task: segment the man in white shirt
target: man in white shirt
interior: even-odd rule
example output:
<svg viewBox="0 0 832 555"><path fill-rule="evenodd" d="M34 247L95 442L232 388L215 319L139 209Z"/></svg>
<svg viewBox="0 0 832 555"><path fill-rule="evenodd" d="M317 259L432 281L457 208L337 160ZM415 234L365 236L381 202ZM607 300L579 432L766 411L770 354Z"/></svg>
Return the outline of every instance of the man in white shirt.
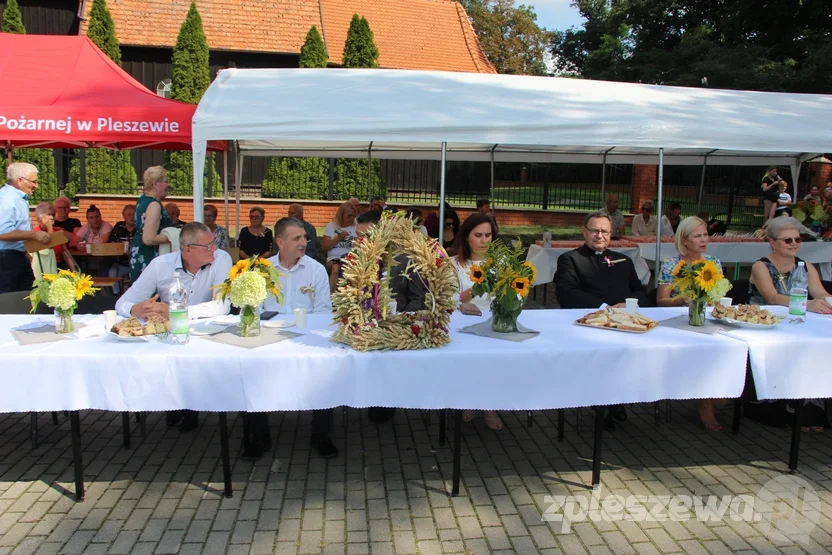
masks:
<svg viewBox="0 0 832 555"><path fill-rule="evenodd" d="M168 296L174 273L178 270L180 281L188 291L188 307L190 319L205 318L228 314L231 303L214 300L215 288L227 278L232 266L231 258L225 251L217 250L212 231L204 223L192 222L183 227L180 236L180 251L159 256L152 261L136 281L116 303L116 310L123 317L134 316L142 319L154 314L169 318ZM168 426L174 426L182 419L182 431L189 431L198 427L198 412L189 410L167 411L166 420Z"/></svg>
<svg viewBox="0 0 832 555"><path fill-rule="evenodd" d="M264 304L264 310L291 314L295 308L306 308L308 312L323 313L331 313L332 309L328 274L323 265L305 254L307 243L307 233L302 221L291 217L284 217L277 221L274 230L279 253L268 260L281 273L280 284L283 295L283 304L278 304L276 299L270 297ZM272 446L269 429L267 413L247 413L247 426L244 426L244 446L243 459L257 459ZM312 425L312 445L324 459L337 456L338 450L332 443L329 437L332 417L332 409L313 410Z"/></svg>
<svg viewBox="0 0 832 555"><path fill-rule="evenodd" d="M207 226L198 222L192 222L183 227L180 237L180 251L160 256L154 259L137 280L116 303L116 310L123 317L137 316L144 319L153 314L168 318L168 295L175 271L179 271L179 279L188 291L189 316L191 319L212 317L229 313L230 307L228 301L222 302L214 300L214 287L220 284L227 278L232 266L231 258L225 251L217 249L213 242L213 234Z"/></svg>
<svg viewBox="0 0 832 555"><path fill-rule="evenodd" d="M607 196L606 206L600 210L600 212L608 215L612 223L612 240L619 240L625 233L625 219L623 214L619 209L619 199L617 194L611 194Z"/></svg>

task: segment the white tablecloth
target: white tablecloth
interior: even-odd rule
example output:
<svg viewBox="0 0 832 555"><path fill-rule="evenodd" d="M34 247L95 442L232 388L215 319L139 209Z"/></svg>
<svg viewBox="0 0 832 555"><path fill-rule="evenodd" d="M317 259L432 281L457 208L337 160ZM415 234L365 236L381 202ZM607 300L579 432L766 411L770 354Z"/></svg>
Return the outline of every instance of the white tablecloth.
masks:
<svg viewBox="0 0 832 555"><path fill-rule="evenodd" d="M118 411L157 411L183 408L212 411L251 411L306 410L344 405L362 407L379 405L426 409L444 408L520 410L545 409L675 399L737 397L743 388L747 350L745 343L726 337L705 335L660 327L642 335L580 327L572 323L587 310L529 310L522 313L519 321L542 334L519 344L460 333L455 330L485 318L455 314L452 320L452 344L437 350L361 353L330 341L326 334L330 316L309 315L310 332L301 337L252 350L237 348L192 336L189 345L123 342L109 336L20 347L10 335L10 328L33 320L33 316L0 316L0 343L3 354L0 412L100 409ZM661 319L682 313L666 309L643 309L644 313Z"/></svg>
<svg viewBox="0 0 832 555"><path fill-rule="evenodd" d="M537 279L534 285L544 284L552 282L554 276L557 268L557 260L560 255L575 249L565 248L545 248L534 244L529 247L526 260L532 262L537 269ZM614 248L610 250L624 254L633 260L638 276L645 285L649 284L650 270L646 262L640 255L639 249L634 247L626 247L624 248Z"/></svg>
<svg viewBox="0 0 832 555"><path fill-rule="evenodd" d="M730 264L751 264L771 253L771 248L768 242L739 242L735 243L709 243L707 253L719 259L724 266ZM832 280L832 242L816 241L818 242L806 242L802 244L799 255L802 259L819 265L821 278L825 280ZM651 263L655 263L656 248L655 243L646 244L641 242L638 246L639 257ZM662 243L659 257L663 260L676 256L678 252L673 243Z"/></svg>
<svg viewBox="0 0 832 555"><path fill-rule="evenodd" d="M750 362L758 399L791 399L832 397L832 374L826 366L827 358L832 352L832 316L808 313L806 322L801 324L784 322L771 329L730 328L723 331L724 335L744 341L748 345ZM787 314L787 307L766 307L778 313Z"/></svg>

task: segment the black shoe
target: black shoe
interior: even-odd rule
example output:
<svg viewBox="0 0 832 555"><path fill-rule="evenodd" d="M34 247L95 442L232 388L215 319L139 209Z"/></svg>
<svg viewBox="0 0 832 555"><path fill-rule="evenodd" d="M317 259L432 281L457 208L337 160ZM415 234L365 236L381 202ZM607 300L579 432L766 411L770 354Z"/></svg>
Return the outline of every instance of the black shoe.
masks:
<svg viewBox="0 0 832 555"><path fill-rule="evenodd" d="M267 451L271 449L272 445L271 439L269 437L264 441L252 441L245 447L241 457L248 460L257 460Z"/></svg>
<svg viewBox="0 0 832 555"><path fill-rule="evenodd" d="M610 408L610 411L615 419L620 422L626 421L628 416L625 407L622 405L617 405Z"/></svg>
<svg viewBox="0 0 832 555"><path fill-rule="evenodd" d="M196 429L199 425L198 418L198 412L194 411L186 410L184 415L182 419L181 430L184 432L188 432Z"/></svg>
<svg viewBox="0 0 832 555"><path fill-rule="evenodd" d="M312 435L311 444L318 452L321 457L327 459L332 458L338 455L338 450L334 445L326 434Z"/></svg>
<svg viewBox="0 0 832 555"><path fill-rule="evenodd" d="M185 410L176 410L172 411L168 411L166 414L166 423L168 427L172 427L176 425L183 418L185 414Z"/></svg>

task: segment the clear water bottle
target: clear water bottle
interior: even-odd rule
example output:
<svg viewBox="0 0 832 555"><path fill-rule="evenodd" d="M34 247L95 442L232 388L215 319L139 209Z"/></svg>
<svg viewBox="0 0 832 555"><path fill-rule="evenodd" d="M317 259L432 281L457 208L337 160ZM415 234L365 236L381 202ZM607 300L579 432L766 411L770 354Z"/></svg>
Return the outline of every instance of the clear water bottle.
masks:
<svg viewBox="0 0 832 555"><path fill-rule="evenodd" d="M169 311L171 330L171 337L174 344L185 344L189 342L188 292L180 280L180 274L176 270L169 292Z"/></svg>
<svg viewBox="0 0 832 555"><path fill-rule="evenodd" d="M808 275L803 261L799 261L797 266L792 272L789 281L789 292L790 296L789 307L789 311L790 321L800 322L804 322L806 317L808 298Z"/></svg>

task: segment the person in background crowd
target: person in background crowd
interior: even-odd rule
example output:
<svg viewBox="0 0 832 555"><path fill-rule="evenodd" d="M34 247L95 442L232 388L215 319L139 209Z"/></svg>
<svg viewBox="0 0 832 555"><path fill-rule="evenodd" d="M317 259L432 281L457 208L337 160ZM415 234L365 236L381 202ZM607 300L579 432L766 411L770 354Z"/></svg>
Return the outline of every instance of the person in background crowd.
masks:
<svg viewBox="0 0 832 555"><path fill-rule="evenodd" d="M770 219L774 213L774 209L777 205L779 197L779 186L782 179L778 174L778 170L776 166L770 166L762 179L761 187L762 193L762 198L764 202L764 212L766 219Z"/></svg>
<svg viewBox="0 0 832 555"><path fill-rule="evenodd" d="M213 242L213 233L204 223L192 222L183 227L179 237L180 251L155 257L126 292L116 301L115 310L123 317L146 318L151 315L157 315L165 319L169 319L169 291L174 279L174 272L179 272L180 283L188 290L188 311L190 319L209 318L229 314L231 302L215 300L215 290L227 277L232 267L231 256L224 251L218 250ZM183 431L190 431L198 427L198 412L189 410L167 411L166 420L167 426L175 426L181 419Z"/></svg>
<svg viewBox="0 0 832 555"><path fill-rule="evenodd" d="M327 224L321 243L323 249L327 254L326 268L329 274L330 286L330 292L334 292L341 272L341 259L351 252L352 242L357 236L355 221L356 214L354 206L351 202L346 202L340 205L333 220Z"/></svg>
<svg viewBox="0 0 832 555"><path fill-rule="evenodd" d="M129 246L133 241L135 233L135 205L130 204L123 206L122 213L123 220L116 223L111 232L109 237L108 242L113 243L121 243L126 245L125 253L129 251ZM126 276L130 274L129 257L126 253L125 256L119 258L113 266L111 266L108 272L108 276L112 278ZM120 285L116 282L113 286L113 291L116 295L120 292Z"/></svg>
<svg viewBox="0 0 832 555"><path fill-rule="evenodd" d="M228 231L222 226L216 224L218 213L216 206L210 204L204 205L204 223L211 229L214 236L214 243L219 249L228 248L230 244L229 240Z"/></svg>
<svg viewBox="0 0 832 555"><path fill-rule="evenodd" d="M53 274L58 272L58 260L62 260L63 264L73 272L78 271L75 263L65 245L57 245L51 249L44 249L32 253L32 265L31 265L35 280L41 279L44 273ZM39 203L35 210L35 215L36 219L39 223L37 230L52 234L54 230L53 225L53 219L54 211L51 203L46 201Z"/></svg>
<svg viewBox="0 0 832 555"><path fill-rule="evenodd" d="M265 218L265 210L258 206L252 208L249 213L250 225L241 229L238 244L240 251L240 258L249 258L256 255L266 258L270 257L272 253L272 246L274 242L272 231L263 225Z"/></svg>
<svg viewBox="0 0 832 555"><path fill-rule="evenodd" d="M80 240L79 246L82 244L98 244L108 242L110 234L113 228L112 224L103 221L100 210L94 205L90 205L86 212L87 223L77 230L75 234Z"/></svg>
<svg viewBox="0 0 832 555"><path fill-rule="evenodd" d="M791 214L793 204L791 195L787 192L787 184L785 180L781 180L778 187L779 193L778 199L773 209L773 214L769 217L777 217L785 213Z"/></svg>
<svg viewBox="0 0 832 555"><path fill-rule="evenodd" d="M653 215L654 205L653 200L645 200L642 204L640 213L635 215L632 220L632 232L634 236L655 236L658 222L657 217Z"/></svg>
<svg viewBox="0 0 832 555"><path fill-rule="evenodd" d="M352 206L354 210L355 214L361 213L360 212L361 205L359 199L355 197L351 197L347 202L349 202Z"/></svg>
<svg viewBox="0 0 832 555"><path fill-rule="evenodd" d="M424 235L428 235L428 230L423 224L422 211L417 208L409 208L406 212L405 216L409 218L414 221L414 223Z"/></svg>
<svg viewBox="0 0 832 555"><path fill-rule="evenodd" d="M814 200L817 204L821 205L825 205L825 197L821 194L820 189L817 185L813 185L810 190L810 193L804 197L804 201L809 201Z"/></svg>
<svg viewBox="0 0 832 555"><path fill-rule="evenodd" d="M295 203L290 205L288 208L288 217L297 219L302 222L307 235L306 251L306 255L313 259L317 260L317 248L318 244L316 228L304 219L304 207L300 204ZM274 237L277 238L276 232Z"/></svg>
<svg viewBox="0 0 832 555"><path fill-rule="evenodd" d="M660 225L661 227L661 236L675 236L676 231L681 221L681 204L678 202L671 202L668 206L666 213L661 219Z"/></svg>
<svg viewBox="0 0 832 555"><path fill-rule="evenodd" d="M267 311L276 311L282 314L292 314L295 308L306 308L308 313L332 314L332 307L327 272L323 265L306 255L307 234L302 221L289 217L279 219L275 226L278 254L271 257L269 261L280 273L280 285L283 292L283 303L279 304L274 297L269 297L262 307ZM244 439L244 458L257 459L272 446L268 422L267 413L247 413L249 434ZM311 442L322 458L331 458L337 456L338 450L329 437L333 409L313 410Z"/></svg>
<svg viewBox="0 0 832 555"><path fill-rule="evenodd" d="M561 308L597 309L603 304L620 308L624 307L626 298L636 298L640 307L648 307L647 294L637 274L632 260L623 254L608 249L612 232L612 221L606 212L600 211L586 215L583 233L586 244L559 256L554 280L556 295ZM613 418L621 422L627 419L626 411L622 405L609 407L604 424L606 429L614 429Z"/></svg>
<svg viewBox="0 0 832 555"><path fill-rule="evenodd" d="M709 218L709 213L706 211L700 211L697 215L700 219L706 222L708 233L709 236L718 235L724 235L727 230L727 224L723 221L716 218Z"/></svg>
<svg viewBox="0 0 832 555"><path fill-rule="evenodd" d="M381 196L374 196L371 205L370 209L381 213L387 210L392 210L387 205L385 197Z"/></svg>
<svg viewBox="0 0 832 555"><path fill-rule="evenodd" d="M619 209L619 199L617 194L610 194L607 198L606 205L600 212L608 215L612 223L612 240L619 240L625 233L625 219L623 214Z"/></svg>
<svg viewBox="0 0 832 555"><path fill-rule="evenodd" d="M426 228L429 236L435 239L439 239L440 224L439 219L439 210L437 207L437 210L425 217L423 224ZM452 210L451 206L445 201L444 206L445 217L447 217L448 212Z"/></svg>
<svg viewBox="0 0 832 555"><path fill-rule="evenodd" d="M53 203L55 215L55 220L53 224L53 228L60 228L67 237L68 242L67 246L74 249L81 240L81 239L75 235L76 230L81 227L81 223L79 219L69 217L71 206L70 199L64 196L59 196Z"/></svg>
<svg viewBox="0 0 832 555"><path fill-rule="evenodd" d="M478 199L476 204L478 212L487 215L491 218L494 223L495 228L499 231L499 227L496 221L496 218L489 199L485 198Z"/></svg>
<svg viewBox="0 0 832 555"><path fill-rule="evenodd" d="M144 191L137 201L135 211L135 231L130 254L130 282L135 283L146 267L159 255L159 245L169 243L169 239L165 235L161 234L161 230L172 225L172 221L161 203L167 195L169 188L166 171L162 166L154 166L148 168L143 175L143 185Z"/></svg>
<svg viewBox="0 0 832 555"><path fill-rule="evenodd" d="M474 305L483 313L490 309L491 295L474 296L472 289L474 284L470 276L471 265L482 259L491 242L497 238L497 232L496 227L489 214L474 213L465 220L456 237L456 244L451 262L456 271L459 283L459 301L464 304L470 303ZM494 431L502 430L504 424L495 410L484 411L484 419L487 426ZM465 410L463 414L463 422L471 422L474 417L474 411Z"/></svg>
<svg viewBox="0 0 832 555"><path fill-rule="evenodd" d="M36 240L46 245L52 240L46 231L32 231L30 213L28 201L29 197L38 187L38 170L33 164L19 162L9 164L6 171L7 182L0 190L0 293L30 290L34 282L34 277L24 242L30 240Z"/></svg>
<svg viewBox="0 0 832 555"><path fill-rule="evenodd" d="M460 230L460 219L456 211L452 209L445 211L442 244L446 251L450 251L455 246L456 240Z"/></svg>
<svg viewBox="0 0 832 555"><path fill-rule="evenodd" d="M165 208L169 215L172 223L171 226L181 230L187 222L183 222L180 218L180 210L176 204L171 202L166 204Z"/></svg>

